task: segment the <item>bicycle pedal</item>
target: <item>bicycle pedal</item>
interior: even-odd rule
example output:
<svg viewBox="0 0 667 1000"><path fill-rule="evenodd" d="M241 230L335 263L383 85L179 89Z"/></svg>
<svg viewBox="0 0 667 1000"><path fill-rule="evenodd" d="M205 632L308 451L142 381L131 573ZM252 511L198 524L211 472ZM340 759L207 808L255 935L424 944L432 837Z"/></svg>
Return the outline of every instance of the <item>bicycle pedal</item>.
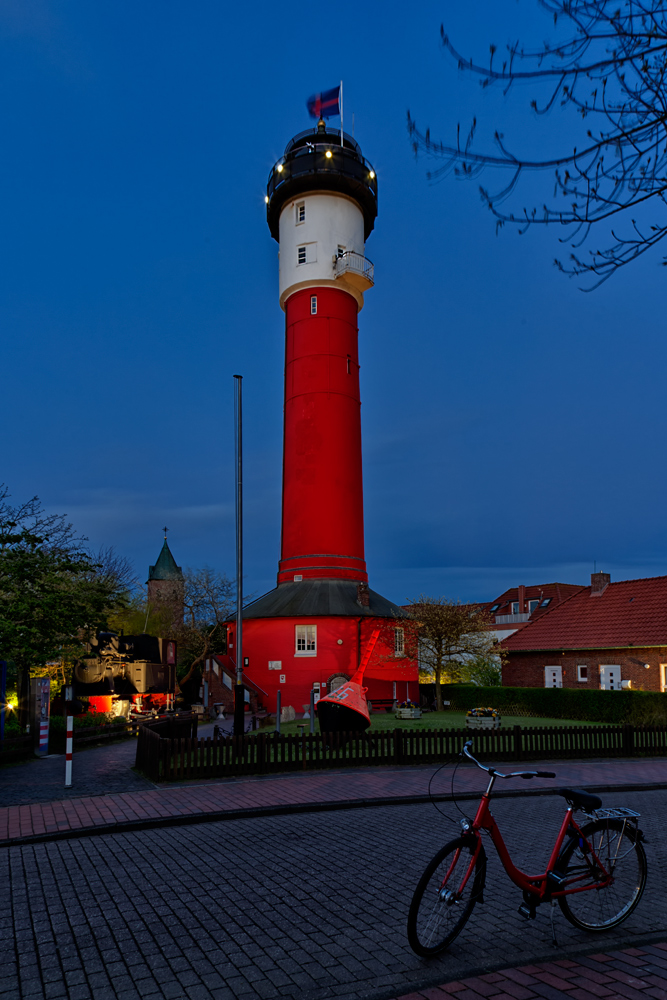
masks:
<svg viewBox="0 0 667 1000"><path fill-rule="evenodd" d="M535 909L528 906L523 902L518 909L518 913L526 919L535 919L536 914Z"/></svg>

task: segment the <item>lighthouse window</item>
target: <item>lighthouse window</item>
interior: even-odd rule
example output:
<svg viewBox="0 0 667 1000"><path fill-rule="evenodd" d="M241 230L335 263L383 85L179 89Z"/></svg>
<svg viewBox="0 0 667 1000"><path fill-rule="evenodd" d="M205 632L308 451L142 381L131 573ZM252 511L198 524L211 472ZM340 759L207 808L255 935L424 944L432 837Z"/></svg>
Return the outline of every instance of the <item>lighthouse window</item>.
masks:
<svg viewBox="0 0 667 1000"><path fill-rule="evenodd" d="M318 314L317 313L317 296L311 296L311 306L310 310L312 315Z"/></svg>
<svg viewBox="0 0 667 1000"><path fill-rule="evenodd" d="M297 203L296 210L296 224L298 225L305 222L306 213L305 202Z"/></svg>
<svg viewBox="0 0 667 1000"><path fill-rule="evenodd" d="M295 628L295 655L316 655L316 626L312 625L297 625Z"/></svg>
<svg viewBox="0 0 667 1000"><path fill-rule="evenodd" d="M405 651L404 636L404 628L394 628L394 644L395 648L394 651L396 655L403 656Z"/></svg>
<svg viewBox="0 0 667 1000"><path fill-rule="evenodd" d="M305 264L307 261L307 250L305 246L298 247L297 255L298 253L298 264Z"/></svg>
<svg viewBox="0 0 667 1000"><path fill-rule="evenodd" d="M345 246L343 245L338 245L337 248L337 255L338 257L342 257L346 251L345 250Z"/></svg>
<svg viewBox="0 0 667 1000"><path fill-rule="evenodd" d="M347 374L351 374L351 360L349 355L348 354L346 364L347 370Z"/></svg>

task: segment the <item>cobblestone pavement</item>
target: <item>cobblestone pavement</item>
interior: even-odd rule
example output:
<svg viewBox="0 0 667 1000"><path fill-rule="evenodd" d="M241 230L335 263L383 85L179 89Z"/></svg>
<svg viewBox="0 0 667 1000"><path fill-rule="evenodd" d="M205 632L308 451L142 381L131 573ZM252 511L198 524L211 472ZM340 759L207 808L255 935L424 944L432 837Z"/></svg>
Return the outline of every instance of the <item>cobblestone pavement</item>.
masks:
<svg viewBox="0 0 667 1000"><path fill-rule="evenodd" d="M667 943L662 943L595 954L574 961L563 959L510 969L447 983L403 996L397 1000L463 1000L477 1000L488 997L498 1000L539 1000L544 997L550 1000L591 1000L596 997L612 1000L667 1000Z"/></svg>
<svg viewBox="0 0 667 1000"><path fill-rule="evenodd" d="M139 998L213 1000L298 997L304 1000L380 1000L497 969L569 958L584 953L637 945L667 929L667 851L662 834L667 822L666 793L646 791L602 796L605 805L624 804L641 811L649 864L649 881L641 905L620 928L602 936L590 936L567 924L558 909L554 910L559 949L551 946L550 907L539 908L536 921L526 922L516 913L521 899L490 851L486 897L448 954L430 962L417 958L406 945L406 913L417 878L434 852L455 833L455 826L428 804L256 818L102 836L3 849L0 853L0 877L6 890L0 918L5 945L0 954L0 1000L135 1000ZM564 811L562 798L499 799L493 809L515 861L529 868L542 868ZM553 998L543 981L537 995ZM617 989L628 1000L639 994L624 992ZM451 803L440 807L454 816Z"/></svg>

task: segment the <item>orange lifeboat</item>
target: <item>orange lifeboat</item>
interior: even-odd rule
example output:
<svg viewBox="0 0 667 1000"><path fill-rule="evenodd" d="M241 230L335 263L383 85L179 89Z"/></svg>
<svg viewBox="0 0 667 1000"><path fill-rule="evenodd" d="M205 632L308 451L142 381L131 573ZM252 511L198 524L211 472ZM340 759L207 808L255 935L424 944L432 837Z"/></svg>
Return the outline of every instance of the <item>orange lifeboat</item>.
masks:
<svg viewBox="0 0 667 1000"><path fill-rule="evenodd" d="M362 686L364 673L380 633L375 629L370 638L358 669L350 680L333 692L318 701L316 707L320 724L320 731L324 733L339 732L360 732L370 728L371 722L366 695L367 688Z"/></svg>

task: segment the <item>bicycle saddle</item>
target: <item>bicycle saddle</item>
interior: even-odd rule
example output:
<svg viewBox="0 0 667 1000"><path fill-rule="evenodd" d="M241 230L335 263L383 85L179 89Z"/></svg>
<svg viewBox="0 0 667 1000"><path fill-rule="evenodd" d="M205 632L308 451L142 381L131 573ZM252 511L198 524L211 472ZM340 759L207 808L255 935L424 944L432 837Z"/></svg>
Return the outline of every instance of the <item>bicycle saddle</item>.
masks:
<svg viewBox="0 0 667 1000"><path fill-rule="evenodd" d="M588 812L598 809L602 806L602 800L596 795L580 789L562 788L558 790L558 794L565 798L569 804L576 808L581 808Z"/></svg>

